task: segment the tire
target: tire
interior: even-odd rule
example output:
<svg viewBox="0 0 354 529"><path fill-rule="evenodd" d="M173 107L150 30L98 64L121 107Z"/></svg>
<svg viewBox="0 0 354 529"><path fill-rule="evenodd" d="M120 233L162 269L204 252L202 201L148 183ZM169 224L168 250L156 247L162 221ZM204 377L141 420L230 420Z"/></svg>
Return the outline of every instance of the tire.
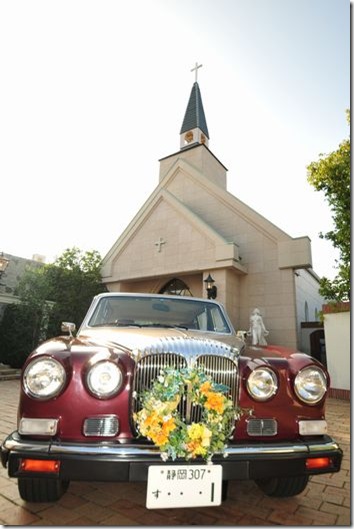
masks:
<svg viewBox="0 0 354 529"><path fill-rule="evenodd" d="M297 495L304 491L307 485L309 480L309 476L305 475L300 476L288 477L271 478L267 479L256 480L256 483L263 492L267 495L273 497L289 497Z"/></svg>
<svg viewBox="0 0 354 529"><path fill-rule="evenodd" d="M24 501L36 503L37 502L54 502L60 499L61 497L66 491L69 485L69 482L65 482L57 479L35 478L18 478L18 488L20 496Z"/></svg>

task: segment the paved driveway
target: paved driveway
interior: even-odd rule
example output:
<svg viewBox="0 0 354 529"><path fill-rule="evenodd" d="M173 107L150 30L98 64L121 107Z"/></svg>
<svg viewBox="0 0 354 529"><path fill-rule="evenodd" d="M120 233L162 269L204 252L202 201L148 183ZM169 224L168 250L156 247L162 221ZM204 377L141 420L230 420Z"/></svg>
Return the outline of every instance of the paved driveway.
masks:
<svg viewBox="0 0 354 529"><path fill-rule="evenodd" d="M276 499L268 498L251 482L230 482L228 499L219 507L183 509L168 509L152 511L145 508L145 483L102 483L72 482L67 493L56 503L37 504L25 503L18 495L16 480L7 477L7 471L1 467L0 472L0 523L7 525L28 525L115 526L142 525L156 526L185 525L227 525L231 526L262 525L350 525L350 403L342 400L329 399L327 407L327 416L330 432L340 444L344 451L344 458L342 469L339 473L313 477L304 493L294 498ZM0 385L0 436L1 442L15 427L17 403L19 388L19 381L2 381Z"/></svg>

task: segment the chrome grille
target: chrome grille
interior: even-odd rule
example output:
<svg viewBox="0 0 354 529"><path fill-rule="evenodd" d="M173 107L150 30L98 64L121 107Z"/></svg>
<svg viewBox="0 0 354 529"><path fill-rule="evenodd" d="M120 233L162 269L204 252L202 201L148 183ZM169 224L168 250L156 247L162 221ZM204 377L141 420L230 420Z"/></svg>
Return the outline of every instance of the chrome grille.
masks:
<svg viewBox="0 0 354 529"><path fill-rule="evenodd" d="M148 354L137 361L134 379L133 392L133 412L138 412L141 408L141 401L143 393L151 388L154 381L160 374L161 370L168 368L178 369L195 366L202 370L208 375L212 377L213 381L219 384L224 384L230 388L229 394L235 404L237 399L238 379L237 364L233 358L212 354L204 354L197 356L188 357L180 354L163 352L163 353ZM178 410L180 414L188 423L200 421L202 411L199 406L195 406L182 400Z"/></svg>
<svg viewBox="0 0 354 529"><path fill-rule="evenodd" d="M179 355L172 353L164 353L162 354L156 354L144 357L137 363L134 380L134 390L138 397L147 390L151 388L153 381L160 375L160 371L167 368L181 369L187 367L187 364L185 358Z"/></svg>
<svg viewBox="0 0 354 529"><path fill-rule="evenodd" d="M214 382L218 384L224 384L230 388L230 395L233 401L236 402L237 390L237 383L238 379L237 374L237 364L231 359L216 355L201 355L196 360L196 366L204 371L207 375L211 376Z"/></svg>

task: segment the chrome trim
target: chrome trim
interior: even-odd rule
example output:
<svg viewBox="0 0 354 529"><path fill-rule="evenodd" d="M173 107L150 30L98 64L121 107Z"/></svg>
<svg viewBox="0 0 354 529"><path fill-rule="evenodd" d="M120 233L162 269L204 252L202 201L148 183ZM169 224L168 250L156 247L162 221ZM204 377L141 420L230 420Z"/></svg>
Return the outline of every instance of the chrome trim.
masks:
<svg viewBox="0 0 354 529"><path fill-rule="evenodd" d="M112 443L107 442L82 444L78 443L59 443L51 441L33 441L21 439L15 431L3 442L2 451L25 452L35 452L48 455L57 454L68 455L115 456L123 460L128 458L143 457L151 458L160 456L158 448L152 445L131 445ZM251 444L239 446L230 446L226 447L224 457L241 456L268 456L272 455L277 456L293 454L313 455L317 453L332 452L339 450L339 445L331 439L311 445L306 443L277 443L267 446L261 446L257 444Z"/></svg>
<svg viewBox="0 0 354 529"><path fill-rule="evenodd" d="M183 337L166 337L153 340L142 350L133 350L138 360L148 355L163 354L169 353L184 356L189 366L194 363L197 357L201 355L216 355L226 357L232 360L236 361L239 355L239 349L236 347L230 346L219 341L205 338Z"/></svg>

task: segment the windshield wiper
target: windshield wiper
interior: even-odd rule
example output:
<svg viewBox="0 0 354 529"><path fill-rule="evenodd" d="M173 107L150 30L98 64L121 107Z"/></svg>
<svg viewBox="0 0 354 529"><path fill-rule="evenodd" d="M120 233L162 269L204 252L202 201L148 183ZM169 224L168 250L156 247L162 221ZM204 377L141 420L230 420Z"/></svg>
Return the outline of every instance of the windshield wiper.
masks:
<svg viewBox="0 0 354 529"><path fill-rule="evenodd" d="M140 328L143 326L139 324L134 322L114 321L115 322L111 322L96 324L91 325L91 327L136 327Z"/></svg>
<svg viewBox="0 0 354 529"><path fill-rule="evenodd" d="M188 330L188 327L183 325L171 324L153 323L149 324L145 324L141 326L145 327L149 327L164 328L172 328Z"/></svg>

